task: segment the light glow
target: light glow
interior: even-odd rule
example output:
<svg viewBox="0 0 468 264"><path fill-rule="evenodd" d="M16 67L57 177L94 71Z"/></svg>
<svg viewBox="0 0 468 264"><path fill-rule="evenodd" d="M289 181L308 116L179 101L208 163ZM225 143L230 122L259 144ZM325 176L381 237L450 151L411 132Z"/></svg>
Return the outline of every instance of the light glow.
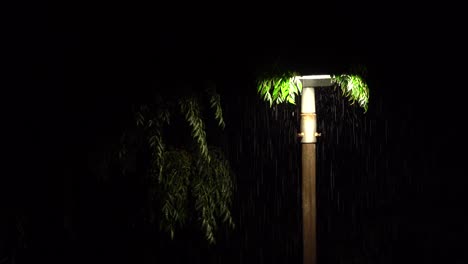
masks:
<svg viewBox="0 0 468 264"><path fill-rule="evenodd" d="M315 105L315 93L314 88L310 87L307 87L303 88L301 99L301 113L314 113L316 112Z"/></svg>
<svg viewBox="0 0 468 264"><path fill-rule="evenodd" d="M315 93L314 88L307 87L303 89L301 100L301 130L302 136L301 143L316 143L316 137L317 127L315 110Z"/></svg>
<svg viewBox="0 0 468 264"><path fill-rule="evenodd" d="M305 79L303 80L308 79L331 79L331 75L308 75L304 76L297 76L298 79Z"/></svg>

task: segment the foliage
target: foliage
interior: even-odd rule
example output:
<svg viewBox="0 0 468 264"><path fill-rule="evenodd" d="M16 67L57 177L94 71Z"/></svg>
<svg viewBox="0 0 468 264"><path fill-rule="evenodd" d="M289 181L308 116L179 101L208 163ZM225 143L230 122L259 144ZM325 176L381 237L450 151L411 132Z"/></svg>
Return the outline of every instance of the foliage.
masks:
<svg viewBox="0 0 468 264"><path fill-rule="evenodd" d="M292 71L286 71L281 73L271 74L265 74L257 79L257 89L262 99L270 103L270 108L273 103L278 104L285 102L288 102L295 105L295 97L302 92L302 82L297 78L297 74Z"/></svg>
<svg viewBox="0 0 468 264"><path fill-rule="evenodd" d="M273 103L278 104L285 102L295 104L295 97L302 92L302 83L295 72L289 71L279 73L262 75L257 80L257 91L263 100L269 102L271 108ZM369 89L367 84L359 74L340 74L338 75L332 75L331 78L332 84L340 88L342 92L349 100L352 103L357 102L367 113L369 97Z"/></svg>
<svg viewBox="0 0 468 264"><path fill-rule="evenodd" d="M202 114L204 107L202 98L198 93L170 99L159 95L154 105L141 105L135 113L136 127L143 139L144 145L150 152L148 171L152 210L156 210L159 215L159 226L173 239L177 230L192 221L198 224L203 231L208 242L215 243L215 233L220 221L234 227L230 207L234 186L232 178L233 174L228 161L220 149L214 146L208 145L205 128L205 122ZM208 97L209 106L214 113L214 118L221 130L225 127L219 95L213 87L205 90L204 95ZM174 137L172 120L178 117L183 119L190 128L190 140L185 144L180 144L181 140L177 139L178 144L171 143L169 137ZM124 140L119 155L123 162L128 157L129 141Z"/></svg>
<svg viewBox="0 0 468 264"><path fill-rule="evenodd" d="M173 239L177 223L181 226L186 222L188 215L188 211L187 213L191 171L191 160L190 153L184 150L171 150L164 153L164 164L161 166L162 176L158 178L159 192L162 215L160 222L160 228L170 233L171 238Z"/></svg>
<svg viewBox="0 0 468 264"><path fill-rule="evenodd" d="M215 116L215 118L218 122L219 128L220 126L223 130L225 128L225 124L223 118L223 113L221 105L221 101L220 96L213 87L210 87L205 90L206 92L209 96L210 107L214 110Z"/></svg>
<svg viewBox="0 0 468 264"><path fill-rule="evenodd" d="M347 97L352 104L356 102L363 108L366 113L368 108L369 93L369 89L367 84L360 75L353 74L341 74L332 76L332 82L341 88L342 93Z"/></svg>
<svg viewBox="0 0 468 264"><path fill-rule="evenodd" d="M184 99L180 101L180 108L181 112L185 115L185 117L191 128L192 136L197 142L197 145L199 150L199 154L205 159L209 162L210 158L208 151L208 146L206 140L206 134L203 120L202 120L198 102L197 98L190 97Z"/></svg>
<svg viewBox="0 0 468 264"><path fill-rule="evenodd" d="M231 227L235 227L232 218L231 213L228 207L233 191L233 184L230 176L231 172L229 164L220 150L216 148L210 147L209 153L212 158L210 163L205 159L198 159L195 163L196 173L192 183L193 195L195 198L195 206L207 239L211 243L215 242L214 233L217 228L217 223L216 218L220 217L222 221L228 223Z"/></svg>

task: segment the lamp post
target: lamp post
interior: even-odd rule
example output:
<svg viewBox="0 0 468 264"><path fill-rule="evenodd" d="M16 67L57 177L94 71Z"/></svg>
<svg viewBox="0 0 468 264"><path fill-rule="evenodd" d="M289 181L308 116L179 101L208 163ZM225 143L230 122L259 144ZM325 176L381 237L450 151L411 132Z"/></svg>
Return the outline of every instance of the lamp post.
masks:
<svg viewBox="0 0 468 264"><path fill-rule="evenodd" d="M369 90L367 84L360 76L355 74L323 75L292 76L291 72L286 72L286 74L264 76L258 80L258 92L264 100L269 102L271 107L273 102L277 104L284 102L295 103L294 95L302 92L301 103L301 131L297 135L301 138L302 148L302 199L303 233L303 264L317 264L317 241L316 228L317 224L316 179L316 142L318 137L315 106L315 88L332 86L336 85L340 86L344 95L349 98L352 103L356 102L367 111L369 96ZM296 86L299 80L301 83L301 88Z"/></svg>
<svg viewBox="0 0 468 264"><path fill-rule="evenodd" d="M316 180L316 147L317 137L321 135L317 131L317 125L315 105L315 92L314 88L319 87L332 86L331 75L310 75L298 77L302 84L301 109L301 130L298 136L301 138L302 148L302 207L303 229L303 264L317 264L317 237L316 233L317 219Z"/></svg>

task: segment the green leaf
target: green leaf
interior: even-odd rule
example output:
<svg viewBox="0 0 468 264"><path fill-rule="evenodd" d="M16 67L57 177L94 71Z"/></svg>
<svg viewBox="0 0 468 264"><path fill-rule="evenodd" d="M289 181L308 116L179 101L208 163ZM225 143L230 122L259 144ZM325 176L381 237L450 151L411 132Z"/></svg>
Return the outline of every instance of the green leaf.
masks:
<svg viewBox="0 0 468 264"><path fill-rule="evenodd" d="M352 105L356 102L363 108L366 113L368 108L369 94L369 89L366 82L361 77L357 75L342 74L340 75L336 75L332 76L332 82L340 87L342 91L343 95L345 95L349 100Z"/></svg>
<svg viewBox="0 0 468 264"><path fill-rule="evenodd" d="M278 104L285 102L295 104L295 93L299 94L303 87L296 85L296 74L293 72L280 72L282 73L272 74L274 75L266 74L259 78L257 82L258 87L257 88L260 92L261 98L265 101L269 102L271 108L273 103ZM272 91L271 93L268 91Z"/></svg>

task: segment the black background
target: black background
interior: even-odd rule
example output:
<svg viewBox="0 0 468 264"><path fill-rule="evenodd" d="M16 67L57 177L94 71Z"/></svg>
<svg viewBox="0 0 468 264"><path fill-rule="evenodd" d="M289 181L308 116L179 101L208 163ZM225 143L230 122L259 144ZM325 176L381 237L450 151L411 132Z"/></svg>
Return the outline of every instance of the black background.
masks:
<svg viewBox="0 0 468 264"><path fill-rule="evenodd" d="M389 120L393 125L389 128L403 148L415 173L421 182L418 186L424 191L417 196L407 195L399 205L409 209L408 226L425 226L420 233L407 231L406 247L398 251L402 260L417 260L425 254L452 263L462 263L467 260L463 250L467 234L465 197L465 104L465 53L461 35L461 16L451 7L423 5L410 6L395 2L373 3L339 3L296 5L283 3L263 5L180 3L145 4L110 2L92 3L78 2L50 3L16 6L14 15L5 17L6 32L2 38L8 45L4 49L6 83L2 87L2 128L7 169L2 175L2 227L4 231L0 237L5 253L12 242L7 237L15 228L11 226L15 215L26 215L32 244L22 263L31 263L44 260L59 263L79 261L89 262L79 252L88 248L86 244L99 239L92 236L92 225L83 220L81 244L68 244L63 228L64 202L64 172L86 170L80 163L89 150L115 139L132 103L144 101L156 79L179 80L190 80L199 76L212 76L221 83L232 83L224 92L226 104L236 103L236 94L251 94L243 85L260 67L277 61L306 73L338 72L353 64L365 64L369 71L369 82L378 100L370 111L371 116ZM424 234L430 234L428 245L409 249L416 244L423 244ZM100 255L103 260L112 255L112 245ZM103 241L111 241L113 235L109 232ZM77 188L84 192L93 192L90 188ZM86 179L79 182L86 187ZM87 207L94 204L86 200ZM251 263L246 256L244 262ZM165 85L173 82L164 80ZM92 260L91 253L85 253Z"/></svg>

